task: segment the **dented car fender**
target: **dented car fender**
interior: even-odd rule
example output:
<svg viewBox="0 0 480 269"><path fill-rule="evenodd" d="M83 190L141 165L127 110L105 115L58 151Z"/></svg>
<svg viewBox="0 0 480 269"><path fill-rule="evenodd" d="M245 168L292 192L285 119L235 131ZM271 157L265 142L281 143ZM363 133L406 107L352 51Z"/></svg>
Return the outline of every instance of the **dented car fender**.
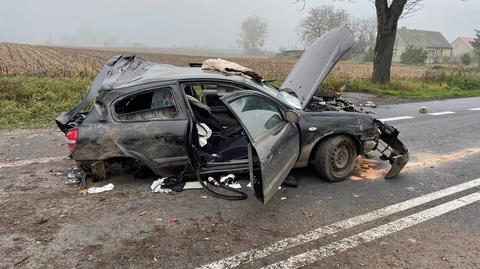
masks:
<svg viewBox="0 0 480 269"><path fill-rule="evenodd" d="M374 140L378 139L378 130L373 123L374 118L367 114L347 112L330 112L324 111L326 112L302 112L301 119L299 123L301 130L303 130L301 137L303 147L299 158L295 167L305 167L308 165L310 157L316 145L328 136L339 134L348 135L354 139L360 149L359 153L363 153L362 144L363 146L363 141Z"/></svg>

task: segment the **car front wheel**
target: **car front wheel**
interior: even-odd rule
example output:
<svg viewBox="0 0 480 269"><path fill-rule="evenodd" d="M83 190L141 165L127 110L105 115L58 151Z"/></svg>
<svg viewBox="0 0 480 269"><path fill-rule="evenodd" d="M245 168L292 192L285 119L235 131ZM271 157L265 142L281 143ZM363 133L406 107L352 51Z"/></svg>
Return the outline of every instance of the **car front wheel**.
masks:
<svg viewBox="0 0 480 269"><path fill-rule="evenodd" d="M319 176L323 179L334 182L338 182L343 180L349 176L353 172L355 165L357 154L357 149L354 141L350 137L343 135L330 137L320 143L316 151L314 157L314 166Z"/></svg>

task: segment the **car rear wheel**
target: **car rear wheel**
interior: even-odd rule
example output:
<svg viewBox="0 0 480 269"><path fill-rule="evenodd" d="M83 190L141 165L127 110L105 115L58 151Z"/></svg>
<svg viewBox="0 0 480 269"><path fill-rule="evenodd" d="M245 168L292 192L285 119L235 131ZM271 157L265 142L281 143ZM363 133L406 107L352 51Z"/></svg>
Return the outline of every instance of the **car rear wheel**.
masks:
<svg viewBox="0 0 480 269"><path fill-rule="evenodd" d="M319 176L323 179L333 182L338 182L343 180L349 176L353 172L355 165L357 154L357 149L354 141L350 137L343 135L339 135L337 136L330 137L320 143L316 151L314 157L314 166Z"/></svg>

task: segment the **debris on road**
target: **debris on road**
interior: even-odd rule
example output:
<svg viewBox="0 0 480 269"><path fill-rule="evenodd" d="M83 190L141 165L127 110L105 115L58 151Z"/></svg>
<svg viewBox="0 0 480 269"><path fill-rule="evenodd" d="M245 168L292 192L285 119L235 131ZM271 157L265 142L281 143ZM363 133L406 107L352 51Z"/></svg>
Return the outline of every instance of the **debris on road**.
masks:
<svg viewBox="0 0 480 269"><path fill-rule="evenodd" d="M287 197L283 196L285 197L281 197L280 200L283 200L281 201L286 200L287 200Z"/></svg>
<svg viewBox="0 0 480 269"><path fill-rule="evenodd" d="M65 183L65 184L70 185L76 185L81 183L83 178L83 176L82 172L81 172L76 169L75 169L72 171L67 173L67 179L68 179Z"/></svg>
<svg viewBox="0 0 480 269"><path fill-rule="evenodd" d="M184 190L193 189L201 189L203 188L199 182L197 181L193 181L195 182L186 182L184 188Z"/></svg>
<svg viewBox="0 0 480 269"><path fill-rule="evenodd" d="M168 193L172 192L172 190L168 188L162 188L162 184L166 177L165 177L154 181L150 187L152 192L159 193Z"/></svg>
<svg viewBox="0 0 480 269"><path fill-rule="evenodd" d="M419 112L422 113L427 113L428 111L427 107L425 106L421 106Z"/></svg>
<svg viewBox="0 0 480 269"><path fill-rule="evenodd" d="M182 192L184 189L185 182L183 177L183 173L176 177L171 177L163 178L163 182L161 184L161 188L165 189L169 189L176 192Z"/></svg>
<svg viewBox="0 0 480 269"><path fill-rule="evenodd" d="M92 194L94 194L109 191L113 190L114 186L112 183L110 183L101 187L92 187L87 190L87 193Z"/></svg>
<svg viewBox="0 0 480 269"><path fill-rule="evenodd" d="M365 107L369 107L376 108L377 107L375 103L371 101L367 101L364 105Z"/></svg>
<svg viewBox="0 0 480 269"><path fill-rule="evenodd" d="M228 187L236 189L240 189L241 187L242 186L238 183L230 183L232 184L227 184Z"/></svg>
<svg viewBox="0 0 480 269"><path fill-rule="evenodd" d="M233 183L235 179L235 175L233 174L229 174L225 176L221 176L219 181L223 184L228 184L226 185Z"/></svg>

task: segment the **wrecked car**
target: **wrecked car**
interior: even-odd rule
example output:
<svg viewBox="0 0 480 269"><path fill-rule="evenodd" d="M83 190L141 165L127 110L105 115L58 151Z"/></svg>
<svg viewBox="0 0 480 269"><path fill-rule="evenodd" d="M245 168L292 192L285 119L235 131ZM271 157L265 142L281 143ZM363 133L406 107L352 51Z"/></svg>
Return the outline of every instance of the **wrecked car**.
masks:
<svg viewBox="0 0 480 269"><path fill-rule="evenodd" d="M321 178L335 182L345 179L352 173L358 155L376 150L381 153L381 159L389 161L392 167L385 178L396 177L408 161L408 151L399 139L397 129L376 119L370 114L359 110L351 104L333 97L313 96L332 68L354 44L352 33L345 27L339 27L327 33L315 41L298 61L281 86L277 88L267 83L251 70L237 65L230 67L226 61L210 61L213 66L180 67L146 61L133 55L113 57L107 62L94 81L86 97L79 105L56 119L57 126L65 133L71 156L83 170L91 172L93 163L125 160L147 166L157 175L170 176L186 172L201 177L215 173L248 173L255 196L264 203L268 202L293 168L312 166Z"/></svg>

